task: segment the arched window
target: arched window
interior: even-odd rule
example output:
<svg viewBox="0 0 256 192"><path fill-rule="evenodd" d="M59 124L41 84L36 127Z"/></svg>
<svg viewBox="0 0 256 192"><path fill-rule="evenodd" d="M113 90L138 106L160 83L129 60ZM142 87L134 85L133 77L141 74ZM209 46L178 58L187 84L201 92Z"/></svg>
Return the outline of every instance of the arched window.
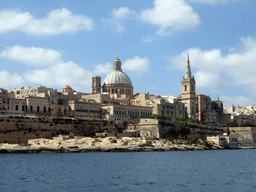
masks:
<svg viewBox="0 0 256 192"><path fill-rule="evenodd" d="M187 85L185 85L185 91L187 91Z"/></svg>

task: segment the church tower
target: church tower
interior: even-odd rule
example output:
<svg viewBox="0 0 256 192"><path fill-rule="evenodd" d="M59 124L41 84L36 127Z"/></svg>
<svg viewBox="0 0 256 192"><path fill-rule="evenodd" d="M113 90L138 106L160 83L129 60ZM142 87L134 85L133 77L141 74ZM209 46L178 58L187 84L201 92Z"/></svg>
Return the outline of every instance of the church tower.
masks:
<svg viewBox="0 0 256 192"><path fill-rule="evenodd" d="M191 118L196 119L196 101L195 84L196 83L193 75L193 78L191 75L190 63L189 59L189 55L187 53L187 59L186 68L185 79L183 75L183 77L181 82L182 88L182 93L181 100L185 105L185 106L187 113L188 118Z"/></svg>
<svg viewBox="0 0 256 192"><path fill-rule="evenodd" d="M92 78L92 93L101 93L101 77L97 76L93 77Z"/></svg>

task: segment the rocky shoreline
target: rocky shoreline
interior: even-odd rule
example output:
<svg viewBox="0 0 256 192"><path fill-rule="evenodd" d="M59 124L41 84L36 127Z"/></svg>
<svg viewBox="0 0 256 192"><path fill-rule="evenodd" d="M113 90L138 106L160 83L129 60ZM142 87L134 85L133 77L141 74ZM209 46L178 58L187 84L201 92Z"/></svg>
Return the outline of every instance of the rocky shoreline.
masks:
<svg viewBox="0 0 256 192"><path fill-rule="evenodd" d="M200 141L196 144L189 145L187 141L181 140L176 140L172 141L161 139L160 140L156 139L155 140L139 137L125 137L121 138L111 137L99 138L83 137L79 137L71 138L63 136L59 136L52 139L32 139L28 141L28 145L10 144L0 144L0 153L69 153L92 152L141 152L164 151L186 151L209 150L220 150L225 148L209 142L204 146Z"/></svg>

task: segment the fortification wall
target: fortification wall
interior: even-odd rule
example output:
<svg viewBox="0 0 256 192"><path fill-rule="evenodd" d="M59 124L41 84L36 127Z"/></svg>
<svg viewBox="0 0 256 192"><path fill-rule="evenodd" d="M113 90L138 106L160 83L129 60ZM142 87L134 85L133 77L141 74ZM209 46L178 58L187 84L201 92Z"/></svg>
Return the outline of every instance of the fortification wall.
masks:
<svg viewBox="0 0 256 192"><path fill-rule="evenodd" d="M175 124L174 122L160 120L154 119L140 119L140 122L137 124L129 124L127 130L128 131L139 131L141 137L151 137L164 138L169 135L170 135L174 128ZM201 138L206 136L215 135L222 135L223 133L223 129L212 126L192 124L186 126L190 127L191 132L191 135L197 137Z"/></svg>
<svg viewBox="0 0 256 192"><path fill-rule="evenodd" d="M252 143L256 144L256 127L229 127L229 132L230 130L231 137L238 138L236 139L240 142L238 143L245 144L254 144Z"/></svg>
<svg viewBox="0 0 256 192"><path fill-rule="evenodd" d="M106 121L98 121L94 122L83 120L59 119L51 119L29 118L19 118L21 119L16 118L0 117L0 143L27 143L28 139L47 138L51 138L56 135L61 134L69 134L71 131L75 135L88 136L92 136L95 132L99 132L110 124Z"/></svg>

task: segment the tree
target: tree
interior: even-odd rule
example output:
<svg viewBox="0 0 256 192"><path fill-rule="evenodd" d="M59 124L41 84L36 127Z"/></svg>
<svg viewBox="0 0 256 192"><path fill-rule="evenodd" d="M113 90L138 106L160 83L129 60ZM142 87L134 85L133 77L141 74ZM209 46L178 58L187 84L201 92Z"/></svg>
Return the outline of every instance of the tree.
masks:
<svg viewBox="0 0 256 192"><path fill-rule="evenodd" d="M255 127L255 124L252 123L248 121L244 123L241 123L240 126L242 127Z"/></svg>
<svg viewBox="0 0 256 192"><path fill-rule="evenodd" d="M176 123L174 127L175 127L175 131L174 134L176 139L179 135L181 135L187 139L187 137L190 133L191 131L189 127L187 127L182 123Z"/></svg>
<svg viewBox="0 0 256 192"><path fill-rule="evenodd" d="M226 126L229 127L238 127L240 125L235 121L230 121L228 122L227 122Z"/></svg>
<svg viewBox="0 0 256 192"><path fill-rule="evenodd" d="M190 119L190 123L196 123L198 122L194 119Z"/></svg>

